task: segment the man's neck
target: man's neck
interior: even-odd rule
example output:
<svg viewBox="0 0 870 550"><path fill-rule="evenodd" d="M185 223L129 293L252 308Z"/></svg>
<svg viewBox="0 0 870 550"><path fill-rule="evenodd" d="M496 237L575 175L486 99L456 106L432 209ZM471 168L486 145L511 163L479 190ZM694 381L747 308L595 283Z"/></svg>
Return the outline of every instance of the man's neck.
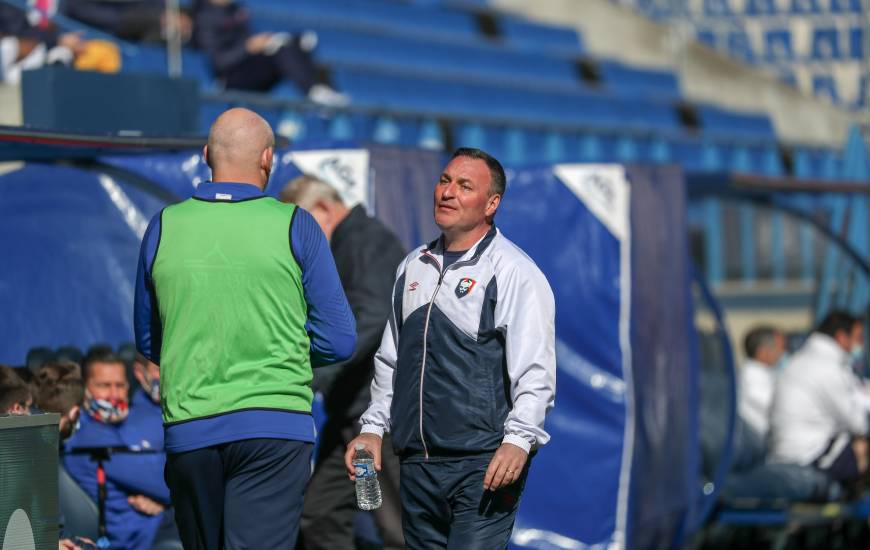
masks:
<svg viewBox="0 0 870 550"><path fill-rule="evenodd" d="M469 231L454 234L449 232L443 232L444 246L444 251L467 251L485 235L492 228L492 224L482 224Z"/></svg>
<svg viewBox="0 0 870 550"><path fill-rule="evenodd" d="M252 185L261 190L264 188L259 177L260 176L255 177L249 174L238 174L214 171L212 175L212 183L240 183Z"/></svg>

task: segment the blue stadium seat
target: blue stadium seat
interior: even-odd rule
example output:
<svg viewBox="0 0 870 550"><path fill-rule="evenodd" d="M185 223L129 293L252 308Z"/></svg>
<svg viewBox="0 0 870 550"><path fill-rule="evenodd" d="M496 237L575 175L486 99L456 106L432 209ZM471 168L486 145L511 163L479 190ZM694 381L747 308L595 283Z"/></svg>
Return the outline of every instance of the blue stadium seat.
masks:
<svg viewBox="0 0 870 550"><path fill-rule="evenodd" d="M122 71L129 72L155 74L168 74L168 67L165 48L156 46L142 45L136 48L134 53L129 51L122 50Z"/></svg>
<svg viewBox="0 0 870 550"><path fill-rule="evenodd" d="M553 26L540 24L517 18L506 16L502 16L499 20L499 25L502 35L507 43L529 49L540 51L552 51L567 54L577 55L583 52L581 36L573 28Z"/></svg>
<svg viewBox="0 0 870 550"><path fill-rule="evenodd" d="M633 163L640 162L645 157L640 140L634 136L628 135L623 135L615 138L613 148L614 160L623 163Z"/></svg>
<svg viewBox="0 0 870 550"><path fill-rule="evenodd" d="M727 36L727 47L730 55L740 60L751 63L755 60L755 54L748 34L744 31L730 31Z"/></svg>
<svg viewBox="0 0 870 550"><path fill-rule="evenodd" d="M696 107L701 130L707 136L716 136L739 137L776 140L776 136L771 122L766 114L741 113L722 109L708 105L700 105Z"/></svg>
<svg viewBox="0 0 870 550"><path fill-rule="evenodd" d="M866 107L870 102L870 75L864 74L859 79L859 87L858 94L854 106L860 108Z"/></svg>
<svg viewBox="0 0 870 550"><path fill-rule="evenodd" d="M458 77L468 80L486 80L497 79L517 84L539 86L547 85L574 88L582 86L573 64L568 60L484 43L460 44L455 42L369 32L328 28L318 28L319 44L314 54L319 63L331 66L367 67L375 69ZM256 25L260 30L276 30L280 22L262 21Z"/></svg>
<svg viewBox="0 0 870 550"><path fill-rule="evenodd" d="M748 0L746 8L746 13L749 15L769 15L778 13L775 0Z"/></svg>
<svg viewBox="0 0 870 550"><path fill-rule="evenodd" d="M134 52L123 52L122 57L122 71L127 72L168 75L168 62L166 48L160 46L144 45L138 45ZM194 50L184 49L182 53L182 75L199 81L202 87L208 88L213 85L213 76L206 60L202 53Z"/></svg>
<svg viewBox="0 0 870 550"><path fill-rule="evenodd" d="M445 148L445 137L442 128L435 119L427 118L422 122L417 139L417 145L425 149L430 149L441 150Z"/></svg>
<svg viewBox="0 0 870 550"><path fill-rule="evenodd" d="M711 166L717 166L719 161L711 162L714 159L708 150L705 155L700 141L686 139L673 142L672 146L673 158L680 165L688 172L707 171L711 171Z"/></svg>
<svg viewBox="0 0 870 550"><path fill-rule="evenodd" d="M828 74L817 74L812 76L812 87L814 95L818 97L827 97L832 103L836 104L839 100L839 96L836 82L833 76Z"/></svg>
<svg viewBox="0 0 870 550"><path fill-rule="evenodd" d="M821 13L821 9L818 0L791 0L791 9L792 13L801 14L817 14Z"/></svg>
<svg viewBox="0 0 870 550"><path fill-rule="evenodd" d="M672 17L675 14L671 0L637 0L635 4L638 10L650 17L657 20L660 20Z"/></svg>
<svg viewBox="0 0 870 550"><path fill-rule="evenodd" d="M675 99L680 97L680 91L677 77L673 72L632 67L611 61L601 61L597 64L601 80L608 90L627 95L659 96L664 98Z"/></svg>
<svg viewBox="0 0 870 550"><path fill-rule="evenodd" d="M705 15L710 16L715 16L732 15L734 12L730 3L729 0L703 0L703 10Z"/></svg>
<svg viewBox="0 0 870 550"><path fill-rule="evenodd" d="M272 17L297 27L315 24L387 30L398 33L415 34L427 34L437 36L458 36L468 38L477 38L478 30L475 17L471 13L445 9L435 6L424 6L374 0L362 2L350 0L295 0L291 2L284 0L249 0L247 4L252 14Z"/></svg>
<svg viewBox="0 0 870 550"><path fill-rule="evenodd" d="M788 68L779 68L777 71L777 77L780 82L789 86L796 88L798 87L797 78L795 72Z"/></svg>
<svg viewBox="0 0 870 550"><path fill-rule="evenodd" d="M277 98L289 100L299 100L304 99L305 95L296 84L290 81L285 80L276 84L269 92L270 95Z"/></svg>
<svg viewBox="0 0 870 550"><path fill-rule="evenodd" d="M674 162L673 156L672 145L667 141L659 137L653 139L648 148L647 160L655 164L665 164Z"/></svg>
<svg viewBox="0 0 870 550"><path fill-rule="evenodd" d="M792 32L788 29L784 29L779 28L775 29L769 29L764 32L765 48L765 57L770 60L789 60L794 58L794 51L792 43Z"/></svg>
<svg viewBox="0 0 870 550"><path fill-rule="evenodd" d="M753 166L753 171L766 176L779 177L784 174L784 167L782 163L782 158L777 147L767 145L753 150L753 155L754 159Z"/></svg>
<svg viewBox="0 0 870 550"><path fill-rule="evenodd" d="M717 49L718 45L718 41L717 34L714 30L710 29L699 29L696 33L696 39L703 44L708 46L713 49Z"/></svg>
<svg viewBox="0 0 870 550"><path fill-rule="evenodd" d="M854 27L849 30L849 56L853 59L860 60L864 58L864 33L862 27Z"/></svg>
<svg viewBox="0 0 870 550"><path fill-rule="evenodd" d="M815 174L813 169L812 154L808 149L803 147L795 147L792 152L793 164L792 175L798 179L815 179Z"/></svg>
<svg viewBox="0 0 870 550"><path fill-rule="evenodd" d="M833 27L823 27L814 29L813 34L811 56L815 59L825 60L830 59L841 59L842 53L839 42L839 34L837 28Z"/></svg>
<svg viewBox="0 0 870 550"><path fill-rule="evenodd" d="M501 120L545 124L573 124L600 127L614 127L676 131L681 127L675 111L668 103L623 99L588 93L561 93L530 90L515 90L491 84L445 83L443 79L367 73L343 67L334 71L334 80L340 89L349 93L356 105L410 111L420 114L443 115L466 117L484 117Z"/></svg>
<svg viewBox="0 0 870 550"><path fill-rule="evenodd" d="M732 152L729 165L729 169L734 172L750 173L754 171L753 166L752 157L747 146L745 145L737 145Z"/></svg>
<svg viewBox="0 0 870 550"><path fill-rule="evenodd" d="M579 160L582 162L604 162L606 159L603 140L601 136L593 133L584 133L580 138L578 142L579 152Z"/></svg>
<svg viewBox="0 0 870 550"><path fill-rule="evenodd" d="M452 126L453 135L452 140L456 147L468 147L479 148L484 150L491 151L490 144L487 143L485 131L482 124L478 122L470 122L468 123L456 124Z"/></svg>
<svg viewBox="0 0 870 550"><path fill-rule="evenodd" d="M862 13L861 0L830 0L830 11L833 13Z"/></svg>
<svg viewBox="0 0 870 550"><path fill-rule="evenodd" d="M555 163L566 162L568 159L568 148L569 142L568 138L563 132L551 131L545 134L543 142L543 153L540 158L547 163Z"/></svg>

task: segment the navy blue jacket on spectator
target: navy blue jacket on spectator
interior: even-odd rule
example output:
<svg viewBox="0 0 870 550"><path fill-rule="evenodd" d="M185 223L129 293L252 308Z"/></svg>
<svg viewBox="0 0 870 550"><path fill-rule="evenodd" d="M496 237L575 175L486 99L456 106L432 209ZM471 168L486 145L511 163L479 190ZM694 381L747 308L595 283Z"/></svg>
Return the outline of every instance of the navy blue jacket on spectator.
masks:
<svg viewBox="0 0 870 550"><path fill-rule="evenodd" d="M317 71L310 54L301 47L299 36L291 37L282 45L272 52L249 53L246 42L252 36L249 13L238 2L216 3L206 0L197 0L192 8L194 33L194 42L207 56L214 71L227 88L262 91L266 91L282 80L291 80L306 94L317 82Z"/></svg>
<svg viewBox="0 0 870 550"><path fill-rule="evenodd" d="M74 449L92 447L127 447L134 449L162 451L157 453L115 453L104 464L107 480L106 523L108 535L112 548L135 550L150 548L162 521L162 514L149 516L136 511L127 501L128 497L141 494L166 506L170 503L169 491L164 481L163 473L165 462L163 450L163 429L159 406L155 405L141 390L137 388L131 401L130 411L126 420L118 424L105 424L95 420L84 411L81 416L80 429L65 443L63 461L65 467L70 475L96 503L97 495L96 463L86 454L71 454Z"/></svg>
<svg viewBox="0 0 870 550"><path fill-rule="evenodd" d="M59 33L54 25L41 29L31 24L24 11L14 6L0 2L0 36L14 36L18 38L36 40L34 41L45 43L48 48L54 47L57 43Z"/></svg>
<svg viewBox="0 0 870 550"><path fill-rule="evenodd" d="M196 2L194 10L194 40L199 48L207 55L216 74L223 75L232 68L238 65L249 55L246 49L246 41L252 35L249 24L250 18L248 12L243 7L236 3L220 5L203 0Z"/></svg>

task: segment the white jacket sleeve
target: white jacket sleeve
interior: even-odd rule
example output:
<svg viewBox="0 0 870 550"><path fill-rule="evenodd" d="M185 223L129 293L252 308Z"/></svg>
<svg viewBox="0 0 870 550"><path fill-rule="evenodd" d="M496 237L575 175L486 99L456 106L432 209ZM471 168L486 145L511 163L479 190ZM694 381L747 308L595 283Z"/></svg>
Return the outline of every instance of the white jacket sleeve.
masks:
<svg viewBox="0 0 870 550"><path fill-rule="evenodd" d="M827 382L820 384L823 390L829 408L842 425L854 436L865 436L868 431L868 421L867 412L860 395L859 382L849 369L849 367L840 367L840 371L832 374Z"/></svg>
<svg viewBox="0 0 870 550"><path fill-rule="evenodd" d="M390 432L390 413L397 360L398 322L396 315L395 308L391 306L391 314L383 334L381 344L374 358L374 376L371 386L371 400L368 408L360 418L361 433L370 433L383 437L384 432ZM405 262L403 261L398 268L397 281L404 270ZM395 293L404 291L394 284L392 302L395 303Z"/></svg>
<svg viewBox="0 0 870 550"><path fill-rule="evenodd" d="M503 280L497 280L499 294L495 312L496 326L504 332L506 342L507 368L510 381L510 394L513 404L504 426L504 442L516 445L527 451L545 444L549 441L549 435L544 429L544 423L547 412L553 407L555 398L556 370L555 345L555 306L552 291L545 276L531 263L508 270Z"/></svg>

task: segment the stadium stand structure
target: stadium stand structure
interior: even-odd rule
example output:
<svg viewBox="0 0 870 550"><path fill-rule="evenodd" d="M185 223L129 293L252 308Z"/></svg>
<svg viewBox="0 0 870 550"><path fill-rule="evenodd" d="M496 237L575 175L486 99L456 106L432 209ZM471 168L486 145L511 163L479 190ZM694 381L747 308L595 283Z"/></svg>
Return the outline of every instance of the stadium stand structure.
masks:
<svg viewBox="0 0 870 550"><path fill-rule="evenodd" d="M795 85L805 92L829 99L832 103L853 109L866 108L868 99L866 85L868 66L866 56L865 30L868 15L860 0L792 0L788 1L766 0L702 0L687 2L684 9L677 7L684 5L663 0L620 0L616 3L631 5L652 18L662 21L686 20L700 41L735 58L766 69L784 81Z"/></svg>
<svg viewBox="0 0 870 550"><path fill-rule="evenodd" d="M460 144L485 147L511 165L533 162L618 162L677 163L692 171L736 170L773 176L793 174L792 156L840 156L836 150L778 144L771 121L764 112L745 113L689 102L681 94L679 78L672 72L635 67L588 55L576 30L549 26L490 11L481 2L407 4L388 0L339 0L284 2L273 0L247 1L254 31L281 31L316 30L320 39L313 56L320 67L329 72L336 87L352 96L352 105L344 111L326 110L306 104L301 93L290 84L279 84L266 95L222 90L201 53L190 48L183 51L183 74L201 82L203 101L201 118L203 131L216 113L235 104L259 110L282 133L295 140L354 139L438 148ZM142 45L124 49L123 71L167 74L167 55L163 47ZM839 173L823 172L819 163L810 163L805 178L839 177Z"/></svg>

